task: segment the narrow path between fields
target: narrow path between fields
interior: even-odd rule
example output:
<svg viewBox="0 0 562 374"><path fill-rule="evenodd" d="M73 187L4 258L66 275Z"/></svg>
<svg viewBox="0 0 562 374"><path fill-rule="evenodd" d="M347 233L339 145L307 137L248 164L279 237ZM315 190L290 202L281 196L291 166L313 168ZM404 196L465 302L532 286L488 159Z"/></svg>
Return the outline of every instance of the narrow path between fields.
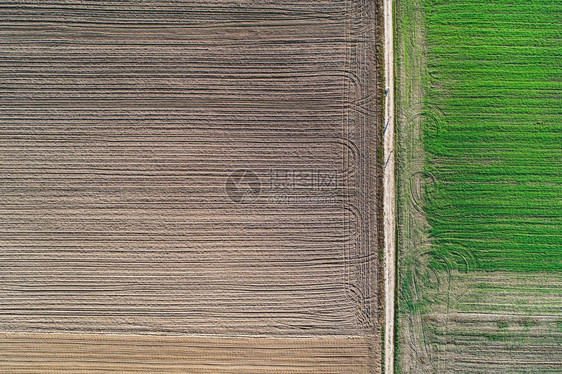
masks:
<svg viewBox="0 0 562 374"><path fill-rule="evenodd" d="M384 153L384 247L385 309L385 335L384 340L385 374L393 374L394 370L394 322L395 282L395 164L394 141L394 79L393 22L393 0L384 0L384 30L385 98Z"/></svg>

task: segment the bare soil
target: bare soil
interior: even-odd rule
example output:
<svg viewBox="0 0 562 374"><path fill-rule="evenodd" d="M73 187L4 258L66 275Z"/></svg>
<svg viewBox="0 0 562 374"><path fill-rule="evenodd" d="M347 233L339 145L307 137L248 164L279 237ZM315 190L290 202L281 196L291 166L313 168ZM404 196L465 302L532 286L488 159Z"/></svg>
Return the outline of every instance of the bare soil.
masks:
<svg viewBox="0 0 562 374"><path fill-rule="evenodd" d="M127 361L127 351L142 363L167 370L159 356L170 354L179 372L198 349L179 352L183 346L157 351L143 355L138 336L177 336L187 340L205 336L222 339L233 349L215 348L222 362L236 362L230 372L281 372L275 365L288 365L287 373L301 366L312 372L329 372L376 373L381 371L384 314L383 265L379 254L384 242L383 227L382 3L349 1L220 1L51 2L0 5L0 53L6 57L0 68L7 79L0 92L0 333L5 332L0 353L0 371L24 371L36 362L47 362L51 371L92 370L134 370L136 364ZM271 339L266 345L277 353L261 354L244 370L244 358L252 351L244 337ZM121 355L104 361L109 348L97 346L97 339L118 339ZM189 372L211 372L213 344ZM58 336L82 339L78 346L60 342ZM295 347L299 355L285 359L289 347ZM59 352L68 352L65 360L52 364ZM307 352L306 338L319 339Z"/></svg>

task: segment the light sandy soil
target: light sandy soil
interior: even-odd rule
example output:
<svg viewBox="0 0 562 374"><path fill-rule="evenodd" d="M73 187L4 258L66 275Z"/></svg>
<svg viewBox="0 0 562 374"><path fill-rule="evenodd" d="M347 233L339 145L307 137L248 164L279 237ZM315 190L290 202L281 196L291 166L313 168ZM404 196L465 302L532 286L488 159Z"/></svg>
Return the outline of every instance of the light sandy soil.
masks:
<svg viewBox="0 0 562 374"><path fill-rule="evenodd" d="M392 0L384 0L384 32L385 38L384 42L386 95L385 100L385 118L384 151L385 166L384 173L384 254L385 259L384 263L385 293L385 336L384 340L385 372L390 374L394 372L394 319L395 275L395 184L394 125L394 75L393 32L393 5Z"/></svg>
<svg viewBox="0 0 562 374"><path fill-rule="evenodd" d="M138 336L83 334L52 334L0 333L0 355L3 373L113 373L117 372L140 373L186 373L209 374L217 373L258 374L289 374L370 373L371 342L362 337L338 337L282 338L248 337L244 338L177 336Z"/></svg>

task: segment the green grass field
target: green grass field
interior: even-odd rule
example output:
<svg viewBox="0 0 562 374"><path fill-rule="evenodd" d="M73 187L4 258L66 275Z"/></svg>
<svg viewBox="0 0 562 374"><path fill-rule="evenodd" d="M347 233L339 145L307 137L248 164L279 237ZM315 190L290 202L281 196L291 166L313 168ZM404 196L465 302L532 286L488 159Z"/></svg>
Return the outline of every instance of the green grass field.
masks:
<svg viewBox="0 0 562 374"><path fill-rule="evenodd" d="M462 266L467 251L473 255L482 270L541 271L562 271L562 151L561 92L562 30L561 26L562 2L555 0L528 1L484 0L461 1L427 1L425 5L429 51L428 66L430 85L426 102L436 122L427 124L425 142L428 159L427 169L437 180L430 193L426 209L436 252Z"/></svg>
<svg viewBox="0 0 562 374"><path fill-rule="evenodd" d="M529 1L479 0L403 0L397 2L398 140L398 251L398 255L397 369L403 373L558 373L562 363L559 353L562 344L562 159L562 2L553 0Z"/></svg>

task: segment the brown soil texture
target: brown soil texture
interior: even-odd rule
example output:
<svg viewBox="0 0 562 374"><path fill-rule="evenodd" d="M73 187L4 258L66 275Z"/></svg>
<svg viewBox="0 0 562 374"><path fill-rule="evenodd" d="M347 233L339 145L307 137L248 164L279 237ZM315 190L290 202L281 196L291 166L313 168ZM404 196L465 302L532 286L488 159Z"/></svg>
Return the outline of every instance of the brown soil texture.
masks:
<svg viewBox="0 0 562 374"><path fill-rule="evenodd" d="M380 373L383 317L382 230L382 7L378 2L353 0L337 1L87 1L6 1L0 4L0 318L0 371L15 372L146 371L157 372ZM175 367L168 367L164 357L171 357Z"/></svg>
<svg viewBox="0 0 562 374"><path fill-rule="evenodd" d="M129 373L198 373L261 374L265 373L292 374L371 373L373 356L372 342L363 337L250 338L178 336L174 337L77 334L30 334L9 333L0 335L0 346L3 358L2 367L4 373L58 373L62 372L75 373L110 372Z"/></svg>

